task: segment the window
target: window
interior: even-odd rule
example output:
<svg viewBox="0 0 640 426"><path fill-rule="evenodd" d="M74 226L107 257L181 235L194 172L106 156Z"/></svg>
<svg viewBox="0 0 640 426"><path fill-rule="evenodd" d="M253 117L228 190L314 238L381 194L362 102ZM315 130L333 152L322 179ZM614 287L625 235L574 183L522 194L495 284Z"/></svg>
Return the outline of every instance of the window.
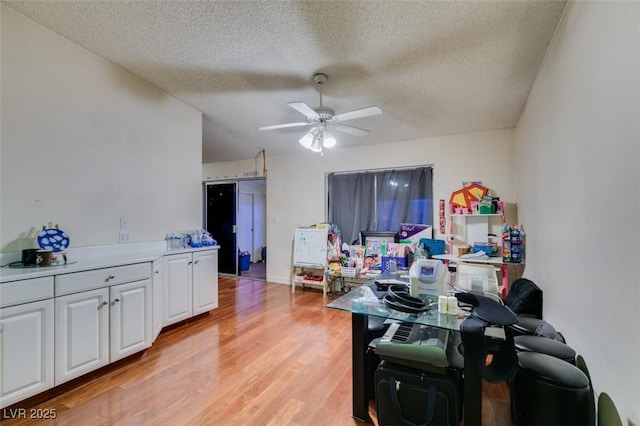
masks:
<svg viewBox="0 0 640 426"><path fill-rule="evenodd" d="M419 167L421 168L347 173L332 173L327 176L327 195L328 221L338 226L342 234L342 241L349 243L358 239L360 230L399 232L400 223L414 223L432 225L433 212L432 167Z"/></svg>

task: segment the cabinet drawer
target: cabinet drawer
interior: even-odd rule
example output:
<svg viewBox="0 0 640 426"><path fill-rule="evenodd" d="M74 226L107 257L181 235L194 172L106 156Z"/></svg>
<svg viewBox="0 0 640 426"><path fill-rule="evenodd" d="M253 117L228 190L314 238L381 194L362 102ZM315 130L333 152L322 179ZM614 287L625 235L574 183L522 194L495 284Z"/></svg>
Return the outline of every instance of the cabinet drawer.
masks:
<svg viewBox="0 0 640 426"><path fill-rule="evenodd" d="M45 277L23 280L8 282L0 284L0 307L6 307L24 303L47 299L54 297L54 280L51 275L50 277Z"/></svg>
<svg viewBox="0 0 640 426"><path fill-rule="evenodd" d="M115 285L130 282L151 278L151 262L136 264L117 267L100 269L63 275L59 275L55 277L55 295L58 296Z"/></svg>

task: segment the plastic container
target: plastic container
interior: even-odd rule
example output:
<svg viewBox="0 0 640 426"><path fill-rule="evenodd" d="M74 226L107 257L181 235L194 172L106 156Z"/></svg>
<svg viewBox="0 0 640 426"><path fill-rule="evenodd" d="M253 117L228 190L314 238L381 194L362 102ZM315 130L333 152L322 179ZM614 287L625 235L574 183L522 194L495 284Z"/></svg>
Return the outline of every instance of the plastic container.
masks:
<svg viewBox="0 0 640 426"><path fill-rule="evenodd" d="M251 255L250 254L242 255L244 254L239 254L239 270L242 271L246 271L250 269L250 259Z"/></svg>
<svg viewBox="0 0 640 426"><path fill-rule="evenodd" d="M499 251L496 243L482 242L475 242L473 248L473 252L475 253L481 251L485 252L488 256L490 256L494 257L499 255Z"/></svg>
<svg viewBox="0 0 640 426"><path fill-rule="evenodd" d="M419 240L419 244L428 249L431 255L439 255L445 253L445 240L431 239L423 238Z"/></svg>
<svg viewBox="0 0 640 426"><path fill-rule="evenodd" d="M179 250L184 248L183 245L183 237L180 235L174 233L174 234L169 235L167 242L168 246L168 250Z"/></svg>
<svg viewBox="0 0 640 426"><path fill-rule="evenodd" d="M354 267L343 267L345 266L341 267L341 276L346 277L355 277L357 273L357 269Z"/></svg>
<svg viewBox="0 0 640 426"><path fill-rule="evenodd" d="M191 233L189 243L190 247L198 248L203 246L202 241L202 232L199 230Z"/></svg>

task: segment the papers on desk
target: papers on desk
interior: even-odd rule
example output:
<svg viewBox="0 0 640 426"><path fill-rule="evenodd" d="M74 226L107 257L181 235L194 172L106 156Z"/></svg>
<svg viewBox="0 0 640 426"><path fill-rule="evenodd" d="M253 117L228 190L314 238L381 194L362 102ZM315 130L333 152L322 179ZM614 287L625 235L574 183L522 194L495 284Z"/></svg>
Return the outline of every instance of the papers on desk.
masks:
<svg viewBox="0 0 640 426"><path fill-rule="evenodd" d="M482 260L489 259L489 256L483 251L477 251L479 252L465 254L461 256L460 255L460 259L470 259Z"/></svg>

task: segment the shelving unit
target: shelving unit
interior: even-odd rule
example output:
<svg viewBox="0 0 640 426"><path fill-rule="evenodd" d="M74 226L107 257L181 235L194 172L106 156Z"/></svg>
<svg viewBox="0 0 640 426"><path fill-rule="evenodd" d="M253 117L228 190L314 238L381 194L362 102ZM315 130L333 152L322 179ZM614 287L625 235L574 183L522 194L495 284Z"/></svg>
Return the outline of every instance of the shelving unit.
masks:
<svg viewBox="0 0 640 426"><path fill-rule="evenodd" d="M451 213L451 219L453 227L451 237L456 241L465 243L472 247L475 242L491 242L491 238L494 238L496 243L502 238L502 228L504 221L504 217L502 213L494 214L455 214ZM490 237L489 234L495 235L495 237Z"/></svg>
<svg viewBox="0 0 640 426"><path fill-rule="evenodd" d="M447 241L449 248L449 254L440 257L445 257L448 262L464 261L458 257L457 247L464 245L472 246L476 242L492 242L497 244L500 250L499 256L490 258L484 261L478 260L464 260L468 262L492 264L500 271L504 297L508 291L508 284L513 279L521 276L524 262L513 262L509 259L504 259L505 245L510 245L505 249L510 250L511 240L504 237L503 228L505 223L517 223L517 210L514 203L504 203L503 209L500 213L490 214L468 213L453 213L449 205L451 226L449 234L442 235ZM522 265L511 268L510 265Z"/></svg>
<svg viewBox="0 0 640 426"><path fill-rule="evenodd" d="M304 289L305 285L322 286L323 292L323 297L327 297L328 284L325 272L327 264L328 229L324 228L296 228L295 233L292 257L291 279L292 293L294 293L297 285L299 285ZM314 276L321 277L321 280L310 280L303 277L308 274Z"/></svg>
<svg viewBox="0 0 640 426"><path fill-rule="evenodd" d="M321 286L323 291L323 297L326 297L329 287L326 275L325 274L325 267L319 265L318 267L310 266L300 266L294 265L292 268L292 278L291 276L292 293L295 293L296 286L299 285L304 289L305 285L314 286ZM310 280L303 277L308 274L315 276L321 276L323 280Z"/></svg>

